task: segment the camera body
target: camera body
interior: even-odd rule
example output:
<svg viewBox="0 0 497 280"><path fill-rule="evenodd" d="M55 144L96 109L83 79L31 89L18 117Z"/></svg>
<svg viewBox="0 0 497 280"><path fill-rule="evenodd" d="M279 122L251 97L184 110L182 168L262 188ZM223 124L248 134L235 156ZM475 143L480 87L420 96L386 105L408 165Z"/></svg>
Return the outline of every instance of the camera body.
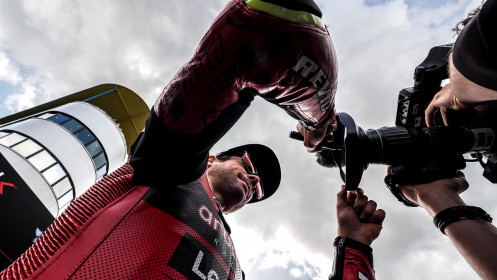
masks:
<svg viewBox="0 0 497 280"><path fill-rule="evenodd" d="M448 56L452 48L452 44L445 44L447 45L436 46L432 48L424 61L416 67L414 74L414 86L402 89L399 93L397 111L395 125L407 127L425 127L426 125L424 112L436 93L440 90L442 81L448 78Z"/></svg>

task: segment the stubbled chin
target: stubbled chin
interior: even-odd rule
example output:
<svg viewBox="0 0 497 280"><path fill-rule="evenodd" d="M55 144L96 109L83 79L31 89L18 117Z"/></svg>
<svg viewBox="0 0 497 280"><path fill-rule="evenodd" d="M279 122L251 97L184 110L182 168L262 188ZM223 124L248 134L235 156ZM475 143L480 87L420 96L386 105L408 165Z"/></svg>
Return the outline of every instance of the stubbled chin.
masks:
<svg viewBox="0 0 497 280"><path fill-rule="evenodd" d="M231 207L227 207L230 208L230 209L235 207L243 202L245 198L246 192L245 194L245 190L243 186L236 186L238 187L233 187L231 190L231 195L226 201L225 199L225 204L229 205Z"/></svg>

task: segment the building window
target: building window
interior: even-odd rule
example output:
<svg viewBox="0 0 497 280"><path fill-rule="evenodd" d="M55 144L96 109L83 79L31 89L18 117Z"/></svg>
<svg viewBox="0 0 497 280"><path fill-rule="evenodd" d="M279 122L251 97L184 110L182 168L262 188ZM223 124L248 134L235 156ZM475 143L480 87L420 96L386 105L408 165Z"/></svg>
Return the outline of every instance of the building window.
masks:
<svg viewBox="0 0 497 280"><path fill-rule="evenodd" d="M52 113L49 112L37 117L51 121L60 125L66 129L73 134L86 149L91 157L94 163L97 180L107 174L108 170L108 161L105 153L103 149L101 144L94 134L82 123L68 115L61 113L56 112Z"/></svg>
<svg viewBox="0 0 497 280"><path fill-rule="evenodd" d="M64 171L60 165L59 164L55 164L42 171L43 176L46 178L50 185L54 185L62 179L66 175Z"/></svg>
<svg viewBox="0 0 497 280"><path fill-rule="evenodd" d="M36 168L40 171L42 171L46 169L50 166L56 163L56 160L45 150L44 150L28 158L29 162Z"/></svg>
<svg viewBox="0 0 497 280"><path fill-rule="evenodd" d="M13 151L14 150L21 155L26 158L42 150L42 147L33 141L29 139L27 139L27 140L17 144L18 145L12 146Z"/></svg>
<svg viewBox="0 0 497 280"><path fill-rule="evenodd" d="M7 147L10 147L17 144L26 139L26 137L16 133L12 133L5 136L0 139L0 144L1 144Z"/></svg>
<svg viewBox="0 0 497 280"><path fill-rule="evenodd" d="M60 198L72 191L72 185L68 178L66 177L61 180L60 180L55 184L53 185L53 189L56 196L56 197Z"/></svg>
<svg viewBox="0 0 497 280"><path fill-rule="evenodd" d="M0 144L14 151L21 156L28 160L28 161L43 177L50 186L57 200L59 211L64 210L74 198L74 187L65 169L59 161L45 148L41 144L30 138L17 132L5 131L0 131Z"/></svg>

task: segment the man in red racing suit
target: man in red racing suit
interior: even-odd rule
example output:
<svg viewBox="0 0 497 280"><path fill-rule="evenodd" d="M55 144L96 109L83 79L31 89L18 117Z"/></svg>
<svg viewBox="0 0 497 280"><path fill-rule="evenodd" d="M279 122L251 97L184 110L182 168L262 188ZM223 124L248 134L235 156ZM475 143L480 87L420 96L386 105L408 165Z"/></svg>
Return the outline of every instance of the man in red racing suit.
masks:
<svg viewBox="0 0 497 280"><path fill-rule="evenodd" d="M208 151L236 122L248 107L255 96L259 96L285 110L308 131L314 131L313 137L324 138L332 128L335 115L334 100L337 83L337 61L329 33L322 23L319 10L313 1L249 0L232 0L221 12L203 38L193 56L178 72L159 97L152 109L144 131L133 145L130 160L117 170L106 176L73 202L67 209L24 254L0 274L0 279L84 279L93 278L116 279L244 279L229 235L231 231L221 216L225 205L214 200L206 170L211 163Z"/></svg>

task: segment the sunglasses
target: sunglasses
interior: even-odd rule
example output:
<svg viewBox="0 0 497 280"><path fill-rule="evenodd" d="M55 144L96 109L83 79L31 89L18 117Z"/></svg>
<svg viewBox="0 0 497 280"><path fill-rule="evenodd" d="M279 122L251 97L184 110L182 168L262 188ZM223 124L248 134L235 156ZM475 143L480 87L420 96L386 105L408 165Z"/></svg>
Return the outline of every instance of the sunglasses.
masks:
<svg viewBox="0 0 497 280"><path fill-rule="evenodd" d="M229 158L232 156L237 156L241 157L242 163L247 174L254 175L259 177L259 181L253 188L253 192L258 200L262 198L264 195L264 190L258 174L257 170L253 164L250 156L247 151L239 153L237 153L232 155L228 155L216 156L219 158Z"/></svg>

